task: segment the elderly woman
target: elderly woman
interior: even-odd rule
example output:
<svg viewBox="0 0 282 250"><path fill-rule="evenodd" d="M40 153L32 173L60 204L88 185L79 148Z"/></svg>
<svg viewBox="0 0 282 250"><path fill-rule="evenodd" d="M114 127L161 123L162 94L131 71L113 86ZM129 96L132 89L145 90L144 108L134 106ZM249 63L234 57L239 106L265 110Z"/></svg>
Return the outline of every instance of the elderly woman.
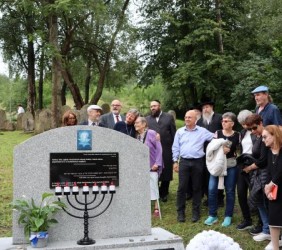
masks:
<svg viewBox="0 0 282 250"><path fill-rule="evenodd" d="M77 125L77 121L78 123L76 115L72 110L68 110L63 114L62 121L62 126L72 126Z"/></svg>
<svg viewBox="0 0 282 250"><path fill-rule="evenodd" d="M269 201L269 223L271 238L271 245L273 250L279 250L279 237L282 226L282 217L281 213L282 209L282 132L277 125L270 125L265 127L262 133L262 138L266 146L270 148L267 159L267 168L270 175L270 181L266 184L264 189L267 197ZM277 186L278 190L276 200L273 195L272 191L275 186Z"/></svg>
<svg viewBox="0 0 282 250"><path fill-rule="evenodd" d="M134 125L135 120L139 117L140 114L138 110L136 109L131 109L127 112L126 116L125 121L120 121L115 124L114 129L115 130L121 132L130 136L134 138L136 133Z"/></svg>
<svg viewBox="0 0 282 250"><path fill-rule="evenodd" d="M155 200L154 212L154 216L157 217L159 216L159 209L157 201L159 199L158 182L158 178L160 175L163 167L162 154L162 148L159 138L158 140L157 132L148 128L147 120L143 117L138 117L135 122L136 136L137 139L141 142L145 144L149 147L150 159L150 182L151 196L151 200Z"/></svg>
<svg viewBox="0 0 282 250"><path fill-rule="evenodd" d="M227 174L224 178L224 183L226 195L226 202L225 217L222 226L227 227L231 225L231 221L232 219L235 202L235 190L238 170L236 160L236 150L239 145L240 141L240 134L232 129L234 125L236 120L236 115L231 112L227 112L222 115L222 125L223 129L215 132L215 138L222 138L231 142L231 147L224 146L223 149L227 159ZM209 217L205 221L205 225L212 225L218 221L217 215L217 211L218 207L217 201L218 183L219 177L217 176L210 175L208 192Z"/></svg>
<svg viewBox="0 0 282 250"><path fill-rule="evenodd" d="M268 150L262 140L263 124L262 118L259 114L254 114L247 117L245 121L246 124L251 133L257 137L253 145L252 154L254 161L251 165L245 167L243 170L246 173L250 173L250 190L249 201L252 205L258 209L261 221L262 221L262 231L252 238L256 241L271 240L268 222L268 203L266 198L263 192L263 188L269 178L267 170L267 154Z"/></svg>
<svg viewBox="0 0 282 250"><path fill-rule="evenodd" d="M244 172L242 169L239 169L237 184L237 191L238 199L241 210L243 216L243 220L236 228L239 230L243 230L250 229L252 226L252 220L251 215L250 208L248 204L248 195L250 182L250 178L249 173ZM238 122L240 123L243 128L244 129L240 132L241 136L241 153L242 159L246 154L250 155L252 154L252 150L253 144L256 138L255 139L256 136L250 133L252 132L247 129L245 122L245 121L247 117L253 114L251 111L247 110L244 110L240 111L237 117ZM238 166L239 164L239 158L238 160Z"/></svg>

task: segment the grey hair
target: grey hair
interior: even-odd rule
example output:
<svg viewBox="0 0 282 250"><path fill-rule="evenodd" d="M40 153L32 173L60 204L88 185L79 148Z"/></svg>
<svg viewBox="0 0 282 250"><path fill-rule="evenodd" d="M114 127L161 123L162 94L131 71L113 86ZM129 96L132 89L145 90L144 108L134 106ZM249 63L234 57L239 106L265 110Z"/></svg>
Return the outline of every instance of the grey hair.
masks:
<svg viewBox="0 0 282 250"><path fill-rule="evenodd" d="M244 124L247 117L253 114L251 111L247 110L244 110L240 111L237 117L237 119L240 124Z"/></svg>
<svg viewBox="0 0 282 250"><path fill-rule="evenodd" d="M138 116L139 118L140 112L136 109L133 108L129 110L128 113L130 113L134 115L135 115L136 119Z"/></svg>
<svg viewBox="0 0 282 250"><path fill-rule="evenodd" d="M234 123L236 120L236 115L232 112L227 112L222 115L223 120L224 118L228 118L232 120Z"/></svg>
<svg viewBox="0 0 282 250"><path fill-rule="evenodd" d="M145 117L139 116L138 119L139 119L141 123L146 125L147 128L148 126L148 125L147 121Z"/></svg>

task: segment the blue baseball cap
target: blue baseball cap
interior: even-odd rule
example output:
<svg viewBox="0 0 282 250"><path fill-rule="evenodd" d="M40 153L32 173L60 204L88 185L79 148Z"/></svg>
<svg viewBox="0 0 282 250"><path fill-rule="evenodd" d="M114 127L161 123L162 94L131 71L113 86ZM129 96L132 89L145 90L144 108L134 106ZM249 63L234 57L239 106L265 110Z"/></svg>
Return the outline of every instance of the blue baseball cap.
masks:
<svg viewBox="0 0 282 250"><path fill-rule="evenodd" d="M256 88L251 92L253 94L261 92L268 92L269 90L267 86L260 86Z"/></svg>

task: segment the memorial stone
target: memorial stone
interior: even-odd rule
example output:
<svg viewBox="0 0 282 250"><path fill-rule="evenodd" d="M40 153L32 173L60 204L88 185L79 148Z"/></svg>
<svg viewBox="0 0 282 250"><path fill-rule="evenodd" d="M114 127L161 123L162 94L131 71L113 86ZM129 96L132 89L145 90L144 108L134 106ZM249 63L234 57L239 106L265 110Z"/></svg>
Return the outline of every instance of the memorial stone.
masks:
<svg viewBox="0 0 282 250"><path fill-rule="evenodd" d="M51 110L49 109L44 109L40 111L39 112L36 116L35 123L35 134L38 134L51 129Z"/></svg>
<svg viewBox="0 0 282 250"><path fill-rule="evenodd" d="M88 119L87 113L87 109L89 106L89 104L85 105L81 108L81 109L79 113L80 113L78 121L78 125L79 124L84 121Z"/></svg>
<svg viewBox="0 0 282 250"><path fill-rule="evenodd" d="M11 121L6 120L5 122L5 126L4 130L9 131L14 131L15 129L15 124Z"/></svg>
<svg viewBox="0 0 282 250"><path fill-rule="evenodd" d="M109 113L111 110L110 105L107 103L105 103L101 105L102 110L103 114Z"/></svg>
<svg viewBox="0 0 282 250"><path fill-rule="evenodd" d="M34 131L34 119L32 114L28 111L23 114L22 125L24 131L27 132Z"/></svg>
<svg viewBox="0 0 282 250"><path fill-rule="evenodd" d="M0 130L4 130L5 128L5 121L7 120L6 115L6 114L5 110L0 109Z"/></svg>
<svg viewBox="0 0 282 250"><path fill-rule="evenodd" d="M22 130L23 129L22 122L24 113L21 113L17 115L17 119L16 128L18 130Z"/></svg>
<svg viewBox="0 0 282 250"><path fill-rule="evenodd" d="M71 109L68 105L63 105L61 108L61 113L63 117L63 114L67 111Z"/></svg>
<svg viewBox="0 0 282 250"><path fill-rule="evenodd" d="M97 241L95 245L86 246L82 249L126 249L130 250L137 249L167 249L184 250L182 239L160 228L151 229L151 209L149 175L149 155L148 148L137 140L121 133L113 130L96 126L72 126L53 129L35 136L14 148L14 199L20 198L23 194L29 198L33 197L37 202L43 192L55 192L51 182L51 171L61 166L60 162L64 163L63 177L80 178L86 177L91 179L102 178L101 172L96 177L94 169L105 167L113 172L107 173L106 178L116 178L116 192L107 210L100 215L89 220L89 237ZM63 211L57 217L59 223L49 230L49 240L48 249L69 249L80 249L76 243L84 235L83 219L73 218ZM25 240L22 227L17 224L17 212L13 213L13 244L23 244ZM69 212L78 216L84 212L73 209L67 202L66 195L60 199L67 204ZM103 162L111 154L115 160L100 165L99 161ZM108 204L109 194L102 203ZM83 198L80 188L79 200ZM97 212L89 210L89 215ZM93 163L93 172L89 171ZM93 154L95 155L94 164L92 160ZM52 180L57 180L52 174ZM59 183L64 183L64 179ZM68 172L68 168L72 169Z"/></svg>

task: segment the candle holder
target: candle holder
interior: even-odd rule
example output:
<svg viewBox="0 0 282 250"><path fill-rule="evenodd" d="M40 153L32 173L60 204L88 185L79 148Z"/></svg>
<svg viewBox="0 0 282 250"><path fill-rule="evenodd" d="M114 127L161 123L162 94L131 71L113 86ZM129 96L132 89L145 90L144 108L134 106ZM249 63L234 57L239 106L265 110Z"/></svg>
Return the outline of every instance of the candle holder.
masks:
<svg viewBox="0 0 282 250"><path fill-rule="evenodd" d="M79 245L90 245L95 244L95 240L89 238L89 219L97 217L104 213L109 207L112 201L113 197L115 193L115 186L112 181L109 187L103 182L100 189L95 182L93 185L92 190L92 195L94 195L89 202L88 199L90 194L89 190L89 186L85 183L82 189L82 193L84 196L84 201L79 200L77 196L79 193L79 187L74 182L72 189L72 195L71 193L71 189L66 181L66 185L62 188L58 182L55 188L55 195L58 196L58 200L60 201L60 196L65 195L68 203L73 208L79 211L84 211L83 216L74 215L68 211L64 208L63 209L67 214L75 218L82 219L84 220L84 237L76 242ZM100 212L96 214L90 216L88 212L96 209L101 206L105 199L106 193L111 195L110 199L108 203L104 209ZM94 203L99 193L101 193L102 197L99 202L95 205ZM68 197L73 195L77 204L73 204L73 202ZM76 205L80 205L80 208Z"/></svg>

